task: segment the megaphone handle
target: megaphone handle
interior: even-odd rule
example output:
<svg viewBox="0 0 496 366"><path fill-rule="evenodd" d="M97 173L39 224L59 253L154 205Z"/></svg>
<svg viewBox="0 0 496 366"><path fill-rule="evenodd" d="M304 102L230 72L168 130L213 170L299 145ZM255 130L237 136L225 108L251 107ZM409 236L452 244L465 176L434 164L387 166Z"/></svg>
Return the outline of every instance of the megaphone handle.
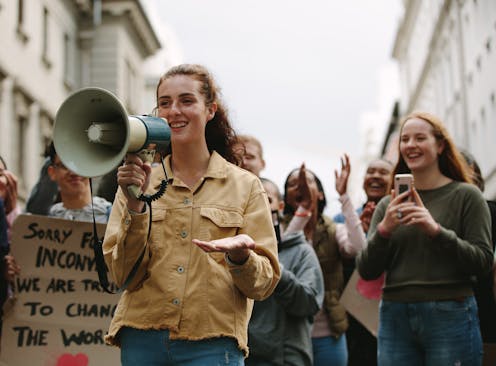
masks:
<svg viewBox="0 0 496 366"><path fill-rule="evenodd" d="M136 153L141 159L144 162L152 163L154 158L155 152L155 150L148 149L144 149ZM137 199L139 199L143 192L142 191L140 187L135 185L129 185L127 188L129 194Z"/></svg>

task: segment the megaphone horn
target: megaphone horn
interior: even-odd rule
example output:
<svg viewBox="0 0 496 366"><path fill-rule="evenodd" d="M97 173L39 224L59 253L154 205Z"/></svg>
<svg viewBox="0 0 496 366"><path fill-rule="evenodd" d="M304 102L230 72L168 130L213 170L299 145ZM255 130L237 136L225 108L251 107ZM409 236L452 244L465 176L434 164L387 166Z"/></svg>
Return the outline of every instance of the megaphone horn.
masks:
<svg viewBox="0 0 496 366"><path fill-rule="evenodd" d="M75 92L64 101L57 112L53 132L53 138L55 149L63 164L74 173L86 177L95 177L103 175L111 171L121 163L127 152L138 153L145 159L149 161L153 159L153 151L147 149L149 145L155 144L155 149L162 151L167 150L170 144L170 129L165 119L146 115L140 116L134 115L128 116L125 108L115 95L105 89L93 87L88 87ZM139 189L134 188L130 190L137 198L141 193Z"/></svg>

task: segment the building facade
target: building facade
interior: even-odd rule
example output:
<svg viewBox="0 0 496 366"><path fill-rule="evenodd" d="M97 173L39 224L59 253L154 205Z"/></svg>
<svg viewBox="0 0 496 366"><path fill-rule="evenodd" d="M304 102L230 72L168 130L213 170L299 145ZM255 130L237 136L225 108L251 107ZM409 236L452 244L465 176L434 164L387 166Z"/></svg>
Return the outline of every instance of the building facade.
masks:
<svg viewBox="0 0 496 366"><path fill-rule="evenodd" d="M496 100L496 2L492 0L404 0L404 15L397 32L393 54L399 65L401 96L399 101L400 115L405 115L412 111L418 110L427 111L438 116L443 120L458 146L472 153L479 164L486 182L485 196L492 199L496 198ZM391 157L396 153L392 147L397 140L397 120L394 125L390 128L386 137L383 152Z"/></svg>
<svg viewBox="0 0 496 366"><path fill-rule="evenodd" d="M9 169L18 176L20 198L25 198L36 181L43 159L42 154L47 143L51 138L54 121L58 107L73 92L83 87L91 86L102 87L114 93L123 103L129 114L144 113L145 77L143 67L144 61L160 49L161 44L139 0L0 0L0 42L2 49L0 56L0 153L6 161Z"/></svg>

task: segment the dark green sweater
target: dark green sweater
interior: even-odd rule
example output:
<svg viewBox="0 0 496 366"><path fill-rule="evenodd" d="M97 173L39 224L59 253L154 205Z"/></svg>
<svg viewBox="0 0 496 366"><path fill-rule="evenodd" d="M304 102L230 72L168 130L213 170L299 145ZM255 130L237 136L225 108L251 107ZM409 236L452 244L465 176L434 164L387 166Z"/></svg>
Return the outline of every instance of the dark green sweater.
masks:
<svg viewBox="0 0 496 366"><path fill-rule="evenodd" d="M370 227L368 238L368 247L357 256L357 267L361 276L365 279L373 279L379 277L382 272L386 271L386 282L382 298L389 301L410 302L455 299L473 294L472 285L475 276L486 274L491 270L493 259L491 240L491 221L488 207L479 189L472 184L453 182L439 188L417 192L434 219L441 225L441 231L436 237L430 238L416 226L400 226L396 228L389 239L381 237L376 230L378 224L382 221L391 196L384 197L375 210Z"/></svg>

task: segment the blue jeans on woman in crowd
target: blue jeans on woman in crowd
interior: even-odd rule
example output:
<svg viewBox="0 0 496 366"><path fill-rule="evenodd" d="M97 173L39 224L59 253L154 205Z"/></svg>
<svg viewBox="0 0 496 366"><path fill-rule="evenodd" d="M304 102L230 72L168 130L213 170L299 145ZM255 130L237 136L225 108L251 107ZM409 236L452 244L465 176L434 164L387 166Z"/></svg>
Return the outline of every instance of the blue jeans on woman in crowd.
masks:
<svg viewBox="0 0 496 366"><path fill-rule="evenodd" d="M439 366L444 365L479 366L482 362L482 343L475 297L471 296L457 300L434 301L411 303L402 303L382 300L380 307L380 317L378 335L378 364L382 366Z"/></svg>
<svg viewBox="0 0 496 366"><path fill-rule="evenodd" d="M241 350L237 346L237 341L231 338L224 337L193 341L187 340L170 340L168 330L143 330L125 327L120 330L119 334L121 346L121 362L123 366L194 366L217 365L239 366L244 365L244 356Z"/></svg>
<svg viewBox="0 0 496 366"><path fill-rule="evenodd" d="M324 337L312 338L313 355L314 359L313 362L314 366L326 366L330 365L335 366L346 366L348 361L348 353L347 348L346 337L343 333L338 339L330 336Z"/></svg>

